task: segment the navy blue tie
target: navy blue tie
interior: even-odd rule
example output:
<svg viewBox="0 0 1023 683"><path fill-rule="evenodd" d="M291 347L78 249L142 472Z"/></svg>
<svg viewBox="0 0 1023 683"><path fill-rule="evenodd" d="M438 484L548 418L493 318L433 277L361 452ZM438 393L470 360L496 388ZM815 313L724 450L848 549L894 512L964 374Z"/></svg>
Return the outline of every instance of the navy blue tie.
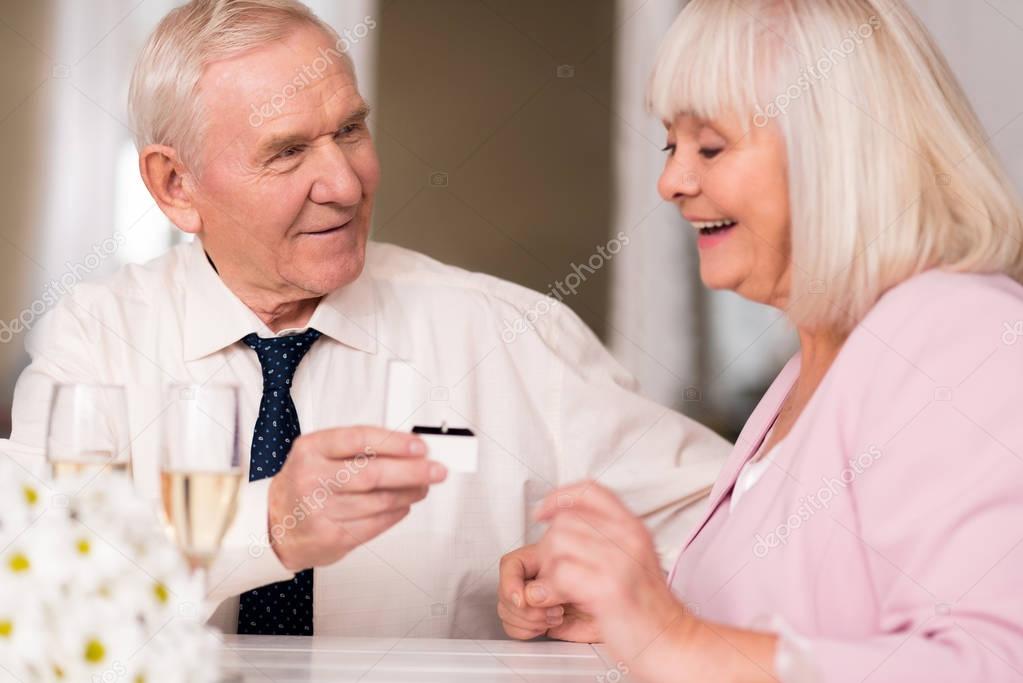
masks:
<svg viewBox="0 0 1023 683"><path fill-rule="evenodd" d="M241 340L256 352L262 369L263 391L253 436L250 459L249 482L273 476L281 469L294 441L301 432L298 415L290 393L292 379L299 363L321 334L311 327L303 333L284 337L262 338L253 333ZM275 583L245 592L240 596L238 634L287 635L313 635L313 569L307 569L297 573L292 580Z"/></svg>

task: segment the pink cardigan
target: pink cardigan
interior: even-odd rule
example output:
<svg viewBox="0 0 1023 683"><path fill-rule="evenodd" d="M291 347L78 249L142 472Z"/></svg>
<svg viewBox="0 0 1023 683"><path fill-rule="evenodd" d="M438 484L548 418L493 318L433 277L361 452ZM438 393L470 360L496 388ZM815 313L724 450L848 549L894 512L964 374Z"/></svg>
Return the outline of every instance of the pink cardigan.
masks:
<svg viewBox="0 0 1023 683"><path fill-rule="evenodd" d="M704 515L688 539L669 580L674 592L704 619L741 627L783 622L800 643L822 682L1023 681L1023 287L1006 276L928 271L887 292L851 335L801 416L782 444L775 460L730 516L727 501L741 467L755 452L799 372L799 355L789 361L751 416L712 491Z"/></svg>

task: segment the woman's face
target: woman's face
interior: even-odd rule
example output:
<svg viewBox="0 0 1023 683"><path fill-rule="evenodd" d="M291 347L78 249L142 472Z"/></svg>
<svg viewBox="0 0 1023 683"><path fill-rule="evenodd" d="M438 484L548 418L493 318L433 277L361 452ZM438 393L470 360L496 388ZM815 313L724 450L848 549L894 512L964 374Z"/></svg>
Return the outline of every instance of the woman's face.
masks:
<svg viewBox="0 0 1023 683"><path fill-rule="evenodd" d="M783 138L773 123L764 128L753 126L745 133L738 117L727 116L710 122L685 115L667 125L668 157L657 188L663 198L676 204L685 218L697 229L701 277L707 288L732 290L748 299L780 307L787 305L790 281L791 247L786 153Z"/></svg>

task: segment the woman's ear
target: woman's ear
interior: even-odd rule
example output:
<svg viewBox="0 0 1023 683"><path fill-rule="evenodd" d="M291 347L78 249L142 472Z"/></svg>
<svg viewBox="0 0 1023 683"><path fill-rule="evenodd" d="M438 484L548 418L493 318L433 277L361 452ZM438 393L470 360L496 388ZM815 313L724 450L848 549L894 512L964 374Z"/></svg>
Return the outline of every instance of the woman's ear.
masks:
<svg viewBox="0 0 1023 683"><path fill-rule="evenodd" d="M197 234L202 230L202 221L195 203L196 196L194 179L182 163L174 149L165 145L151 144L142 149L139 156L140 173L148 190L164 214L181 230L188 233Z"/></svg>

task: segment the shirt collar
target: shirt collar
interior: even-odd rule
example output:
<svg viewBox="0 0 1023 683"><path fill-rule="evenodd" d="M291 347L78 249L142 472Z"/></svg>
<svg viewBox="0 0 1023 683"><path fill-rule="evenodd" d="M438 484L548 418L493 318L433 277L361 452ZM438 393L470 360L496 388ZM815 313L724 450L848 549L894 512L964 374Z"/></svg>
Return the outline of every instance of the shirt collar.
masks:
<svg viewBox="0 0 1023 683"><path fill-rule="evenodd" d="M210 264L200 241L196 240L185 248L184 263L185 290L184 329L184 356L186 361L196 360L226 348L253 331L263 337L277 336L229 289ZM375 298L371 280L365 271L355 281L330 293L320 301L307 326L301 330L285 330L278 334L287 334L313 327L324 335L350 347L370 353L377 351Z"/></svg>

